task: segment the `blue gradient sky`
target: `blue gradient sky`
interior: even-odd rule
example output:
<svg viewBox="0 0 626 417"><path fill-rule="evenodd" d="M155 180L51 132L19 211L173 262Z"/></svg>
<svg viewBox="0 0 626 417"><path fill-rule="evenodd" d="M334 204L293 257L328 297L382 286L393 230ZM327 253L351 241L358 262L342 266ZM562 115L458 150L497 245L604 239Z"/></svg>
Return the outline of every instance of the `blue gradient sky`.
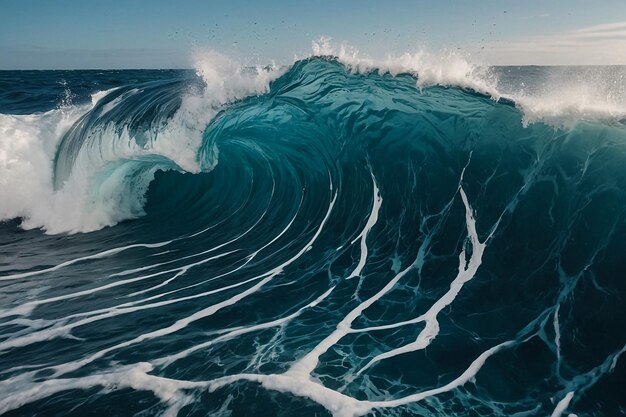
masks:
<svg viewBox="0 0 626 417"><path fill-rule="evenodd" d="M373 57L425 49L432 51L444 49L462 51L471 55L473 60L493 64L626 64L626 0L591 1L587 0L529 1L510 0L438 1L363 0L357 1L219 1L55 0L0 0L0 69L123 68L175 68L192 66L193 51L210 48L234 57L247 64L266 63L271 60L288 64L296 54L301 56L310 52L312 40L327 35L337 42L346 42Z"/></svg>

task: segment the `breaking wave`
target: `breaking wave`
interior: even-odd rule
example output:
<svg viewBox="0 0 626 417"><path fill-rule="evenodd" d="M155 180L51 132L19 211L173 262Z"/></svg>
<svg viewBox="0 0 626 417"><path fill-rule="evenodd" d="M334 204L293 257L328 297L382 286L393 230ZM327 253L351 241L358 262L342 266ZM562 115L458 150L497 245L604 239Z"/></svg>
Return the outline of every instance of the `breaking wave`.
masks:
<svg viewBox="0 0 626 417"><path fill-rule="evenodd" d="M93 94L91 101L31 114L0 115L0 214L5 232L0 242L7 258L0 265L3 304L0 313L0 411L29 415L39 409L78 413L97 408L109 414L315 415L356 416L370 413L474 416L617 415L624 367L623 298L626 202L626 138L624 94L584 76L530 89L506 84L520 69L500 70L476 66L456 54L409 54L384 60L365 59L357 51L322 40L314 44L314 54L285 67L248 68L216 53L201 55L195 72L121 85ZM604 80L619 80L621 69L608 69Z"/></svg>

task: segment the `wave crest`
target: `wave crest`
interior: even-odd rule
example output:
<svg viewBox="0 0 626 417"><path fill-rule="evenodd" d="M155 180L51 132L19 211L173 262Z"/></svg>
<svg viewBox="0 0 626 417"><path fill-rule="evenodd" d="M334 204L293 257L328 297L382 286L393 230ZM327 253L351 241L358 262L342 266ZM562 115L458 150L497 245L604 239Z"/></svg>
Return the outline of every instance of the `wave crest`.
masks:
<svg viewBox="0 0 626 417"><path fill-rule="evenodd" d="M243 118L227 120L253 131L263 126L275 128L275 134L291 138L289 143L278 141L285 146L305 147L317 140L340 149L355 149L368 145L364 137L387 129L404 129L392 123L393 111L400 102L404 105L402 111L414 111L417 104L427 111L442 112L464 123L477 116L474 112L484 108L486 100L508 114L512 102L521 112L509 122L527 125L538 121L571 130L582 119L619 121L626 117L625 95L616 94L610 83L598 84L580 82L572 89L570 81L552 82L553 88L530 92L506 86L492 69L474 64L456 52L433 54L422 51L378 60L363 56L359 51L346 45L334 46L328 37L313 43L313 54L287 67L269 66L247 67L215 52L198 53L196 57L196 77L186 77L128 85L94 94L91 104L66 107L38 115L18 116L0 115L2 134L13 139L3 143L0 154L1 182L6 203L0 207L0 219L21 217L25 228L41 227L49 233L93 231L144 214L145 196L156 171L174 170L195 173L211 171L217 165L220 148L230 142L222 134L226 127L214 121L219 114L236 112ZM253 95L282 104L267 114L254 113ZM261 148L253 139L237 143L257 152ZM373 118L378 118L376 123L361 126L360 121ZM339 114L348 124L333 125ZM622 70L617 68L611 78L618 81ZM337 113L323 113L321 104Z"/></svg>

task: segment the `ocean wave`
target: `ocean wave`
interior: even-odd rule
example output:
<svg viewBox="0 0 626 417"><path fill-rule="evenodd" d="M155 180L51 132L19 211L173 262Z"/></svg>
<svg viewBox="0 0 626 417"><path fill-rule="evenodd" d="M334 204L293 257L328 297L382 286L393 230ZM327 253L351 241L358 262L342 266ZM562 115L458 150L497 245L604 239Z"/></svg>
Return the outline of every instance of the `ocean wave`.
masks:
<svg viewBox="0 0 626 417"><path fill-rule="evenodd" d="M194 173L211 171L218 162L220 135L213 126L216 115L255 104L247 97L265 95L265 99L292 103L273 115L283 128L276 134L291 135L293 143L303 143L301 126L290 126L291 107L310 114L320 101L335 109L353 123L377 112L388 116L399 103L405 103L408 109L418 102L423 109L413 111L441 111L453 117L460 115L468 122L479 116L464 110L484 108L484 100L478 94L493 100L491 105L505 110L512 103L519 109L523 126L538 122L566 130L585 120L622 124L626 114L625 95L616 93L607 80L584 84L579 78L574 86L562 79L531 93L523 89L504 89L492 68L475 65L457 53L436 54L421 52L378 60L362 56L358 51L345 45L334 46L327 37L313 43L313 54L287 67L246 67L213 51L200 54L196 58L197 79L186 77L119 87L93 94L91 104L65 106L42 114L24 115L1 115L0 124L4 137L11 138L2 144L2 185L6 203L0 207L0 219L21 217L25 228L43 228L49 233L93 231L144 214L145 195L156 171L169 170ZM325 136L334 136L335 146L357 146L358 138L346 132L327 133L314 126L319 141ZM255 122L262 126L267 120L260 114ZM436 87L447 87L456 91L440 92ZM617 69L609 80L623 76ZM380 125L389 126L392 120L379 120ZM406 77L411 78L412 90L407 89ZM364 91L375 91L377 95L368 96ZM433 91L442 104L430 97Z"/></svg>
<svg viewBox="0 0 626 417"><path fill-rule="evenodd" d="M355 52L334 52L326 40L312 54L286 67L247 68L219 55L203 55L196 74L181 71L117 85L82 99L61 87L62 107L34 115L0 115L0 213L3 219L22 218L0 224L0 288L0 413L83 415L96 409L108 415L332 415L338 417L376 415L539 416L573 414L588 416L619 415L626 346L621 321L626 219L626 132L618 112L523 110L533 103L507 97L539 97L549 90L507 89L505 77L489 82L480 70L451 53L440 59L423 53L380 64Z"/></svg>

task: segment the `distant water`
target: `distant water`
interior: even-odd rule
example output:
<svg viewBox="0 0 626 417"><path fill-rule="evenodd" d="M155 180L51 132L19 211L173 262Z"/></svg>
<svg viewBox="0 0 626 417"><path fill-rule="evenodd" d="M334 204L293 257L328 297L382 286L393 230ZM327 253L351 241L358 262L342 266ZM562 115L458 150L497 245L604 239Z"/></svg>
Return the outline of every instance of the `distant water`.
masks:
<svg viewBox="0 0 626 417"><path fill-rule="evenodd" d="M524 67L476 68L463 61L415 56L393 62L374 63L336 54L299 60L289 67L245 68L218 54L205 57L194 71L0 71L0 408L8 416L326 416L626 416L626 116L624 67Z"/></svg>

